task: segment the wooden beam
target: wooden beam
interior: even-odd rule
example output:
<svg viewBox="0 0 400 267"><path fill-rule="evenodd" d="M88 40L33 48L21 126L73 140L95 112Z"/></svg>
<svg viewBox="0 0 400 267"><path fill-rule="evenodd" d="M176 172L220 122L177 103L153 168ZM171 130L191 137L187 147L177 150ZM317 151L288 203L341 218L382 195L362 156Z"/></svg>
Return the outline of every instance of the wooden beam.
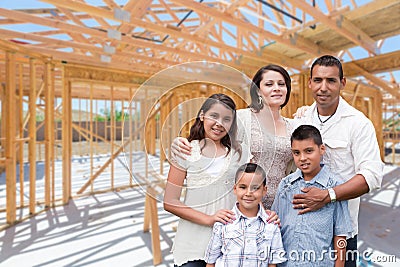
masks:
<svg viewBox="0 0 400 267"><path fill-rule="evenodd" d="M120 43L128 45L135 45L142 47L164 51L179 55L187 60L207 60L213 62L217 61L221 63L238 69L246 73L246 74L253 73L256 69L252 66L223 60L205 55L198 55L193 53L193 52L166 46L161 46L153 42L136 39L130 36L122 36ZM59 21L59 23L49 19L39 17L0 8L0 15L9 16L13 16L19 20L46 26L62 29L67 32L78 32L87 34L107 40L108 38L106 32L70 24ZM99 62L99 60L94 60L84 59L80 56L70 55L71 53L62 52L60 51L31 46L31 49L19 48L15 45L15 49L26 51L27 54L33 53L32 50L42 57L42 54L51 55L56 57L61 60L65 59L67 57L75 62L87 65L89 63L95 66L111 67L123 69L128 70L126 69L136 70L140 72L150 67L143 65L137 68L137 64L134 66L123 66L127 63L120 63L116 64ZM0 44L5 41L0 40Z"/></svg>
<svg viewBox="0 0 400 267"><path fill-rule="evenodd" d="M130 12L131 16L138 18L140 18L145 14L146 10L147 7L151 5L152 0L144 0L140 1L134 0L130 0L123 6L122 10ZM124 22L122 22L117 28L118 31L122 33L126 33L128 34L133 31L134 27L131 25L129 25ZM112 46L116 46L118 45L118 41L114 40L112 40L111 44Z"/></svg>
<svg viewBox="0 0 400 267"><path fill-rule="evenodd" d="M88 77L93 77L92 80L101 81L113 81L122 84L132 85L133 84L140 84L147 80L153 74L147 74L139 72L135 72L134 70L125 70L112 68L108 68L93 66L72 63L65 66L68 74L68 78L77 78L84 79Z"/></svg>
<svg viewBox="0 0 400 267"><path fill-rule="evenodd" d="M350 14L345 16L352 20L365 16L367 14L369 14L385 8L389 8L394 5L398 4L398 0L381 0L377 1L371 1L365 4L364 4L353 10L352 10Z"/></svg>
<svg viewBox="0 0 400 267"><path fill-rule="evenodd" d="M192 32L196 35L201 36L208 30L213 26L215 25L216 18L212 17L211 16L207 22L199 26ZM249 0L236 0L238 1L234 2L228 6L225 12L232 15L236 10L238 8L242 5L246 4ZM243 48L240 44L240 37L239 32L237 36L238 40L237 39L238 43L237 47L241 49ZM188 42L190 42L190 40L184 40L187 42L181 42L181 43L177 45L177 47L181 47L185 45Z"/></svg>
<svg viewBox="0 0 400 267"><path fill-rule="evenodd" d="M18 174L20 178L19 181L19 186L20 190L19 195L20 199L19 202L21 207L24 207L25 205L24 201L25 197L24 179L25 175L24 170L24 147L25 143L24 132L24 121L23 94L24 87L23 76L24 75L23 70L23 66L20 62L17 66L18 66L18 87L17 104L17 108L16 112L17 116L17 136L20 142L16 143L16 149L18 154L17 157L17 161L19 164L19 172Z"/></svg>
<svg viewBox="0 0 400 267"><path fill-rule="evenodd" d="M372 74L358 66L356 63L353 62L348 64L353 68L357 69L362 75L376 85L382 88L382 90L383 90L397 98L400 98L400 93L399 88L395 88L391 86L386 82Z"/></svg>
<svg viewBox="0 0 400 267"><path fill-rule="evenodd" d="M85 43L81 43L78 41L68 41L46 37L38 35L28 33L24 33L2 29L0 29L0 36L3 36L3 38L17 38L41 42L47 46L50 44L57 45L64 48L75 48L93 52L96 55L105 54L102 48ZM115 55L111 56L114 58L123 59L132 58L149 61L149 62L158 63L165 67L176 64L176 62L165 60L158 58L149 57L134 53L118 51ZM159 69L149 69L153 72ZM53 50L47 50L49 54ZM72 53L63 52L62 53L70 54ZM147 65L144 69L148 69Z"/></svg>
<svg viewBox="0 0 400 267"><path fill-rule="evenodd" d="M343 63L343 68L345 77L349 78L350 77L363 76L379 87L383 90L391 94L398 99L399 92L399 88L396 89L396 85L391 85L387 82L375 76L374 74L379 73L386 71L396 70L400 69L400 51L395 51L393 52L379 55L375 56L350 62ZM301 72L307 75L309 74L309 70Z"/></svg>
<svg viewBox="0 0 400 267"><path fill-rule="evenodd" d="M15 148L16 128L16 120L15 116L16 112L16 85L15 54L10 52L6 52L6 81L5 104L7 108L7 113L2 115L5 115L6 136L5 144L6 172L6 220L8 224L13 224L16 220L16 152Z"/></svg>
<svg viewBox="0 0 400 267"><path fill-rule="evenodd" d="M11 51L18 52L25 55L30 56L37 59L41 59L45 61L47 57L42 54L34 52L24 47L11 42L0 39L0 49L7 51Z"/></svg>
<svg viewBox="0 0 400 267"><path fill-rule="evenodd" d="M63 161L62 170L62 189L63 187L62 201L64 204L68 203L72 195L72 180L71 182L72 176L71 172L72 168L72 152L72 109L71 86L70 82L65 78L65 70L66 69L62 68L62 101L63 105L62 114L62 149L63 147L62 156L62 163Z"/></svg>
<svg viewBox="0 0 400 267"><path fill-rule="evenodd" d="M72 21L77 25L79 25L85 27L85 24L72 13L72 12L65 8L59 8L60 11L64 13L66 17ZM78 41L84 43L89 43L89 40L79 33L67 33L76 41ZM58 16L55 18L59 20L61 18Z"/></svg>
<svg viewBox="0 0 400 267"><path fill-rule="evenodd" d="M158 219L158 213L157 202L155 198L157 194L155 190L150 187L148 187L148 189L146 193L146 197L145 201L146 201L151 203L147 206L150 207L150 211L151 215L150 214L151 230L152 247L153 259L153 263L155 266L161 263L162 261L162 255L160 245L160 233Z"/></svg>
<svg viewBox="0 0 400 267"><path fill-rule="evenodd" d="M146 12L147 7L151 6L152 0L144 0L140 1L134 0L129 0L129 2L124 5L123 10L130 12L131 16L132 16L136 18L142 18L142 17ZM118 30L123 33L131 32L134 28L133 26L126 24L124 22L119 26Z"/></svg>
<svg viewBox="0 0 400 267"><path fill-rule="evenodd" d="M36 83L36 68L34 59L30 59L30 76L29 74L30 82L29 105L29 140L29 175L29 214L35 214L36 210L36 102L37 98L36 91L37 88Z"/></svg>
<svg viewBox="0 0 400 267"><path fill-rule="evenodd" d="M297 7L306 13L310 15L316 19L320 22L326 25L350 40L354 43L362 47L368 51L372 54L377 54L377 48L374 40L356 26L342 15L336 21L332 19L320 11L316 8L306 2L302 0L288 0L292 5Z"/></svg>
<svg viewBox="0 0 400 267"><path fill-rule="evenodd" d="M31 46L27 46L30 50L34 52L41 53L42 55L46 55L54 60L58 60L60 63L67 64L69 62L85 64L90 64L94 66L105 67L105 68L109 67L122 69L125 70L135 70L138 72L148 72L152 73L161 69L149 68L144 65L140 65L136 64L118 62L117 60L112 61L111 63L101 62L101 60L97 58L88 56L76 55L72 53L65 52L49 49L38 47Z"/></svg>
<svg viewBox="0 0 400 267"><path fill-rule="evenodd" d="M300 36L297 36L295 41L292 39L282 37L255 25L248 22L242 21L239 20L228 13L226 11L222 12L216 9L203 4L192 1L180 0L171 0L171 1L180 5L188 7L198 12L218 19L228 23L241 29L245 31L250 31L256 33L264 38L268 38L275 41L286 45L292 48L301 50L315 56L326 54L331 52L305 39ZM280 55L277 57L285 59L287 57Z"/></svg>
<svg viewBox="0 0 400 267"><path fill-rule="evenodd" d="M388 53L382 54L375 56L353 61L356 65L368 72L374 74L382 73L383 72L399 70L400 68L400 50L399 50ZM351 64L347 63L343 63L343 68L345 72L345 77L353 77L357 76L362 75L359 68L352 68Z"/></svg>
<svg viewBox="0 0 400 267"><path fill-rule="evenodd" d="M176 38L182 38L205 45L227 50L231 50L240 55L245 55L253 58L256 60L260 60L259 55L222 43L210 40L209 38L205 38L164 26L151 23L131 17L129 24L147 29L152 30L161 34L167 34ZM290 40L284 40L278 36L257 27L249 23L239 23L236 19L231 16L228 16L218 11L215 13L214 9L208 7L197 3L184 0L184 4L180 2L182 0L173 0L183 5L194 9L194 7L202 9L195 11L200 11L205 8L216 16L223 16L225 21L229 18L227 23L233 23L234 26L246 27L248 31L250 29L255 30L261 34L265 34L272 35L279 40L293 47L299 48L299 43L294 45ZM61 0L42 0L45 2L82 12L86 12L91 15L110 19L121 22L125 22L122 20L116 19L113 12L93 6L74 1L69 2ZM289 58L285 56L276 57L268 54L264 60L269 60L283 65L282 60L288 66L299 69L301 68L301 64L294 64L295 60ZM307 46L300 46L301 47L313 53L324 50L320 48L316 50L316 45L310 42L307 42ZM214 57L213 60L217 60Z"/></svg>
<svg viewBox="0 0 400 267"><path fill-rule="evenodd" d="M53 146L53 139L54 123L53 125L54 116L53 112L54 102L52 90L51 86L52 82L51 83L52 68L50 63L46 63L45 74L44 72L45 86L45 160L44 181L45 205L47 208L51 207L52 193L52 186L53 152L52 154Z"/></svg>

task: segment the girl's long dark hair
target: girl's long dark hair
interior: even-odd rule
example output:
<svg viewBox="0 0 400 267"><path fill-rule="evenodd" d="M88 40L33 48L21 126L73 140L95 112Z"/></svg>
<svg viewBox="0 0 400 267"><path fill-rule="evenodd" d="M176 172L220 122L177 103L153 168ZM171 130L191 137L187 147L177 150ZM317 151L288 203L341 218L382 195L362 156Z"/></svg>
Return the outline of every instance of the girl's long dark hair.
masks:
<svg viewBox="0 0 400 267"><path fill-rule="evenodd" d="M241 147L237 140L237 127L236 106L234 101L228 96L224 94L220 93L218 94L214 94L209 97L203 104L200 109L197 115L196 119L194 123L190 129L190 133L188 139L189 142L193 140L201 140L205 138L205 134L203 122L200 119L200 115L202 111L204 115L214 104L222 104L233 111L233 121L230 129L227 135L226 135L221 139L221 143L228 148L227 156L232 148L239 153L239 159L241 156Z"/></svg>

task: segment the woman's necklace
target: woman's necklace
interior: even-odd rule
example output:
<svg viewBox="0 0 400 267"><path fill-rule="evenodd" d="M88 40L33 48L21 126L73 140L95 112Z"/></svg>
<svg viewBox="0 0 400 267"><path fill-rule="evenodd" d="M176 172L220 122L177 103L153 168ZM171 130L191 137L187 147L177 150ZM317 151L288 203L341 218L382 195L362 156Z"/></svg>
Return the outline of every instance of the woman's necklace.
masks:
<svg viewBox="0 0 400 267"><path fill-rule="evenodd" d="M322 130L323 125L324 127L324 123L325 123L334 115L336 111L327 118L328 119L322 120L319 113L318 108L317 109L317 115L320 122L320 130Z"/></svg>

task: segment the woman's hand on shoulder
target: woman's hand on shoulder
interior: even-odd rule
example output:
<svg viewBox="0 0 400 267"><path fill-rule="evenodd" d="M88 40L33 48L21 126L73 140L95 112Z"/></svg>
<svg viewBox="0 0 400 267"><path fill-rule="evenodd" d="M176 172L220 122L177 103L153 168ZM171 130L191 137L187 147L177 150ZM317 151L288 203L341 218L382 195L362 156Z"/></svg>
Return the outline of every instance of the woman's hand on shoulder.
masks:
<svg viewBox="0 0 400 267"><path fill-rule="evenodd" d="M191 147L190 143L186 138L182 137L176 137L173 141L171 145L171 151L172 155L177 156L183 159L185 159L185 155L190 155L191 153Z"/></svg>
<svg viewBox="0 0 400 267"><path fill-rule="evenodd" d="M269 215L268 220L267 222L269 223L273 223L278 225L279 227L281 226L280 222L281 223L280 219L278 215L275 211L269 210L266 209L266 213Z"/></svg>
<svg viewBox="0 0 400 267"><path fill-rule="evenodd" d="M211 217L212 221L210 225L212 226L215 222L219 222L223 224L231 223L236 219L235 216L234 212L232 210L224 209L220 209L222 210L218 210L214 215L211 215Z"/></svg>

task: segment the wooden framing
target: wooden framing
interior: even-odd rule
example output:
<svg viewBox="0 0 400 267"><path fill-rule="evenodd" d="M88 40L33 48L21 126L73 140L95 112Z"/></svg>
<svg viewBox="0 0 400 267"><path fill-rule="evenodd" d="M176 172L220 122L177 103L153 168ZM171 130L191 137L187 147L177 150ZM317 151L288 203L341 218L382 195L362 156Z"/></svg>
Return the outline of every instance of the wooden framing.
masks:
<svg viewBox="0 0 400 267"><path fill-rule="evenodd" d="M383 71L388 70L385 63L373 57L381 57L379 50L386 38L400 34L400 25L394 20L387 20L388 17L396 17L400 9L400 3L395 0L373 1L359 7L355 0L348 6L342 6L342 2L337 0L325 1L314 6L299 0L290 0L284 5L278 5L275 0L270 3L280 8L271 9L260 1L244 1L201 3L193 0L153 1L142 1L138 4L131 0L120 8L113 0L106 1L107 5L102 7L91 5L83 1L45 0L55 8L36 10L27 9L15 10L0 9L0 15L5 18L0 21L0 25L13 25L15 21L53 27L57 31L50 31L23 33L7 29L0 29L0 35L5 40L14 40L33 52L47 55L62 62L96 65L116 69L135 70L139 73L149 76L169 66L189 61L198 60L216 61L238 69L250 76L261 66L267 62L273 62L301 72L305 65L309 65L312 58L327 53L341 57L353 54L347 49L359 46L369 54L371 60ZM349 73L357 72L386 92L398 97L398 84L393 89L381 78L376 76L375 66L365 67L349 64ZM87 27L84 21L90 19L99 24L96 28ZM68 40L55 37L54 33L67 35L72 38ZM234 40L230 45L223 39L228 35ZM111 62L102 62L102 56L110 57ZM105 22L104 18L115 22L115 26ZM119 17L113 9L122 11ZM288 19L284 14L290 14L292 18ZM394 68L399 69L399 62ZM114 35L109 33L112 28ZM192 15L185 17L184 13Z"/></svg>
<svg viewBox="0 0 400 267"><path fill-rule="evenodd" d="M147 187L145 199L144 220L143 228L143 232L149 232L151 227L152 232L151 237L153 256L153 264L156 265L160 264L162 262L162 258L160 246L160 236L158 220L158 214L157 201L154 197L156 194L155 190L151 187Z"/></svg>
<svg viewBox="0 0 400 267"><path fill-rule="evenodd" d="M71 91L71 83L65 80L64 71L63 69L62 74L62 83L64 86L62 97L63 106L62 121L62 144L63 148L62 159L63 164L62 169L62 183L63 187L62 200L63 203L67 203L72 196L71 171L72 147L72 114Z"/></svg>
<svg viewBox="0 0 400 267"><path fill-rule="evenodd" d="M31 87L29 97L29 115L30 113L29 122L29 157L28 161L31 163L29 166L29 180L30 184L29 193L30 198L29 203L29 214L35 214L36 210L36 204L35 206L36 198L36 190L35 192L36 184L36 164L32 164L32 163L36 162L36 111L36 81L34 77L36 77L35 60L30 58L30 81Z"/></svg>
<svg viewBox="0 0 400 267"><path fill-rule="evenodd" d="M5 126L7 130L5 137L5 155L6 159L5 163L6 177L6 192L7 198L6 207L7 213L6 217L7 223L14 223L16 219L16 148L15 144L16 132L16 120L15 116L16 104L16 87L15 80L16 76L15 67L16 67L15 60L15 54L12 52L6 52L6 79L5 105L8 112L4 114L5 116Z"/></svg>
<svg viewBox="0 0 400 267"><path fill-rule="evenodd" d="M106 6L94 6L83 0L44 0L55 8L35 10L30 9L12 10L0 9L0 36L1 128L0 135L0 165L6 173L6 205L0 207L6 214L6 220L0 223L1 229L56 205L65 204L73 197L144 185L147 193L145 203L144 231L151 229L154 264L161 262L156 196L161 194L170 155L169 145L175 136L188 134L190 123L197 110L195 106L184 106L185 102L195 98L202 98L216 92L225 92L233 97L239 107L245 107L249 98L247 89L240 85L238 79L215 69L200 68L199 81L192 81L188 70L171 74L185 81L166 92L162 89L171 76L158 76L158 80L150 85L145 84L156 74L187 62L210 62L235 70L247 77L252 77L259 67L271 63L279 64L287 68L293 79L291 100L281 113L289 118L298 107L313 102L307 84L308 70L313 58L326 53L332 54L345 61L344 69L348 82L342 96L371 119L375 126L383 159L390 146L392 152L384 158L397 164L396 145L400 144L400 138L396 115L400 109L400 88L393 71L400 69L400 50L380 54L381 45L400 33L400 24L395 20L386 19L398 17L400 2L395 0L372 1L359 7L354 0L347 8L338 0L319 1L321 6L312 6L303 0L289 0L282 6L278 0L264 1L249 0L202 2L191 0L128 1L124 6L118 6L114 0L103 1ZM90 168L87 173L86 181L78 190L74 189L72 160L77 156L88 155ZM141 170L134 164L134 152L141 152L159 157L159 165L153 168L147 156ZM131 173L126 180L118 181L116 160L125 154L128 161L127 167ZM9 26L27 23L54 29L42 31L20 32ZM43 195L38 189L40 182L36 163L44 159ZM361 49L369 57L353 60L352 48ZM101 164L96 164L94 160L103 150L110 153ZM62 175L57 178L55 165L61 155ZM223 80L229 81L228 87L235 88L235 94L217 83ZM74 151L74 139L82 144ZM270 9L263 1L281 9ZM24 171L24 164L29 164L29 174ZM108 110L108 114L99 114L99 109ZM382 121L382 112L391 116ZM107 183L99 182L103 176L107 176ZM218 82L206 83L213 76ZM104 134L100 133L104 124Z"/></svg>

